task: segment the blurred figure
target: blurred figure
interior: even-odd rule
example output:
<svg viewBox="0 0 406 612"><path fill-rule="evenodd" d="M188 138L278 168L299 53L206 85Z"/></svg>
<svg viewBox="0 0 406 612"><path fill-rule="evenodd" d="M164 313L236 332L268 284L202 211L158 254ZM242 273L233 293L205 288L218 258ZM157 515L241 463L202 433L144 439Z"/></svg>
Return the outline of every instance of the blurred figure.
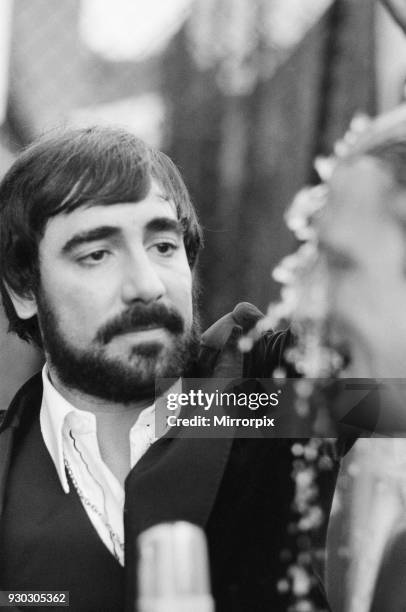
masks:
<svg viewBox="0 0 406 612"><path fill-rule="evenodd" d="M328 314L333 342L339 342L350 356L350 362L345 374L352 377L405 377L406 327L404 312L406 301L404 224L406 216L406 107L376 122L371 132L358 147L339 161L329 183L328 203L318 223L319 247L325 261L328 277Z"/></svg>
<svg viewBox="0 0 406 612"><path fill-rule="evenodd" d="M379 118L360 136L350 134L346 139L350 143L348 152L339 158L328 184L328 203L317 224L319 249L323 256L328 278L328 317L332 342L340 345L350 359L345 375L354 377L401 378L405 377L406 325L404 310L406 300L404 227L406 215L406 105ZM406 32L406 5L403 0L382 0L399 26Z"/></svg>
<svg viewBox="0 0 406 612"><path fill-rule="evenodd" d="M342 376L360 378L397 379L391 383L390 401L381 412L380 423L388 420L386 407L392 410L394 405L404 413L404 387L398 383L406 378L406 323L404 314L406 305L405 229L406 209L406 107L379 118L360 136L347 137L350 149L337 160L327 187L327 202L317 221L318 247L326 270L327 293L326 315L330 343L345 355L347 365ZM348 612L386 611L404 610L406 604L406 591L403 586L405 558L404 529L398 528L405 514L405 483L406 441L402 439L359 441L355 452L358 474L351 501L350 551L351 555L349 595L346 608Z"/></svg>

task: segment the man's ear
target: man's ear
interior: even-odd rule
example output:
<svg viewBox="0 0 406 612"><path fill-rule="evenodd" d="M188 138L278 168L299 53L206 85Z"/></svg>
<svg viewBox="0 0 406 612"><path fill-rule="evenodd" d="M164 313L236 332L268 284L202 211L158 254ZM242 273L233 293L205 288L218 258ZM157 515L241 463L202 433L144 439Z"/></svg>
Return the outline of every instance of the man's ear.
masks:
<svg viewBox="0 0 406 612"><path fill-rule="evenodd" d="M29 319L37 314L37 302L32 291L28 291L26 294L22 295L13 290L7 283L4 283L7 291L19 318L24 320Z"/></svg>

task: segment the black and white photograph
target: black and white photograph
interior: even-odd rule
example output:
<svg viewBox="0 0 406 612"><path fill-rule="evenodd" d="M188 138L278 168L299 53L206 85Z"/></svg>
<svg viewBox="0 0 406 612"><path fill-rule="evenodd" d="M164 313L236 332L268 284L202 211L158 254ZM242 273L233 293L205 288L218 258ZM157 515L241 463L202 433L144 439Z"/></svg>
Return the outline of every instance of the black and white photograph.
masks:
<svg viewBox="0 0 406 612"><path fill-rule="evenodd" d="M69 608L72 612L406 612L406 0L0 0L0 610Z"/></svg>

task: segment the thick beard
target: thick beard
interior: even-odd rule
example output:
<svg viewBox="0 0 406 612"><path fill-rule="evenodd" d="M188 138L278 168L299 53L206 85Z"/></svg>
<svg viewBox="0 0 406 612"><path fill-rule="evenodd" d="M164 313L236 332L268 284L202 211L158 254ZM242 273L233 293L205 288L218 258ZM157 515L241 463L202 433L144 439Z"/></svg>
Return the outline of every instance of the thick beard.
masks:
<svg viewBox="0 0 406 612"><path fill-rule="evenodd" d="M110 402L127 404L141 399L154 398L157 379L176 379L182 376L192 376L198 354L200 341L200 325L196 316L190 331L170 331L172 341L169 347L163 345L158 342L141 343L134 346L130 357L127 361L107 356L103 344L95 342L93 348L79 349L71 343L61 330L55 314L43 293L37 297L38 309L38 318L41 331L43 345L50 367L55 370L59 379L66 387Z"/></svg>

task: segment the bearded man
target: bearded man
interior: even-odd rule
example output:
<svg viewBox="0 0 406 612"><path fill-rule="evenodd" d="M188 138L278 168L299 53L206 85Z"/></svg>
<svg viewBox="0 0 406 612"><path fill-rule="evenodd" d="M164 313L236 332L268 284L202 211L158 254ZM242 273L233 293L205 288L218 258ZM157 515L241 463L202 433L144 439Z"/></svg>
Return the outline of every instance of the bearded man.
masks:
<svg viewBox="0 0 406 612"><path fill-rule="evenodd" d="M176 434L154 438L154 387L156 378L203 377L269 377L279 364L286 335L265 333L252 352L243 356L237 346L240 336L261 317L257 308L241 304L200 338L194 286L194 267L201 244L201 231L185 185L172 161L131 135L118 129L95 128L64 131L44 138L27 149L14 164L0 185L0 268L4 306L13 332L42 346L47 361L43 370L22 387L4 416L0 436L0 586L3 591L70 591L70 606L76 611L133 610L136 597L136 538L144 530L158 523L184 520L204 528L208 541L212 588L218 612L286 610L292 595L279 582L298 553L287 526L294 520L291 441L283 439L200 438L192 440ZM324 499L328 513L338 462L334 463ZM324 596L313 573L309 585L315 600L324 604Z"/></svg>

